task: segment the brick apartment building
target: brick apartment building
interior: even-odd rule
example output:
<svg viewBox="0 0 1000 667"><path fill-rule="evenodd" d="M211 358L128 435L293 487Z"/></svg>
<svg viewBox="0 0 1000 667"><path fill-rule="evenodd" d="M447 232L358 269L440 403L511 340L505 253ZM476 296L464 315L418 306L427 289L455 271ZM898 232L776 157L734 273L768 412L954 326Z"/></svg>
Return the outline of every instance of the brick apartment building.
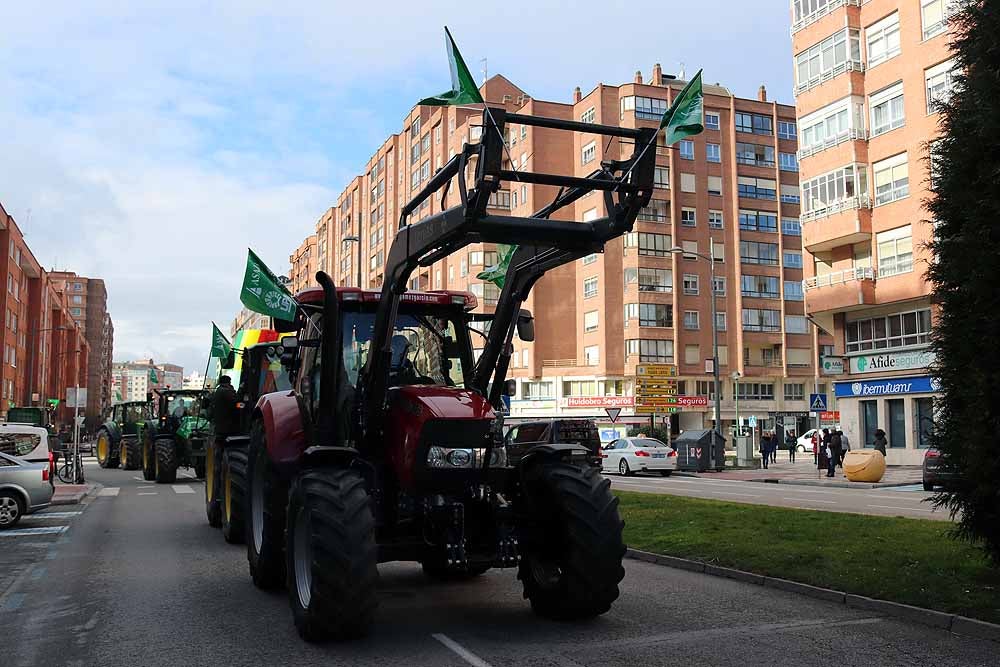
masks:
<svg viewBox="0 0 1000 667"><path fill-rule="evenodd" d="M315 282L315 275L317 268L317 235L313 234L307 237L297 249L289 256L290 270L289 274L290 282L289 288L294 293ZM324 238L324 248L326 240Z"/></svg>
<svg viewBox="0 0 1000 667"><path fill-rule="evenodd" d="M63 294L69 303L71 316L79 327L89 344L88 375L87 381L88 399L86 414L88 429L96 425L112 403L111 373L113 352L113 325L107 309L107 291L103 279L79 276L75 272L51 271L48 276L57 292Z"/></svg>
<svg viewBox="0 0 1000 667"><path fill-rule="evenodd" d="M148 393L158 389L180 389L185 388L183 372L183 367L169 363L156 363L151 359L145 359L127 362L113 362L111 376L111 383L115 402L124 401L145 401ZM155 370L157 382L151 382L150 373Z"/></svg>
<svg viewBox="0 0 1000 667"><path fill-rule="evenodd" d="M16 221L0 206L0 245L4 250L0 255L0 270L7 276L4 300L3 361L0 372L0 418L5 417L10 406L45 405L56 398L60 401L55 420L60 424L70 424L73 411L65 406L66 387L88 386L91 348L83 330L83 323L75 317L69 301L63 293L56 290L50 275L41 266L27 245Z"/></svg>
<svg viewBox="0 0 1000 667"><path fill-rule="evenodd" d="M756 415L760 427L770 428L776 415L788 415L787 424L801 432L808 424L807 397L818 385L818 351L833 342L806 321L803 297L795 109L768 100L762 87L757 99L741 99L718 84L705 86L706 131L690 141L657 149L656 193L629 236L608 243L604 254L589 256L549 273L536 285L527 304L536 318L536 342L516 342L511 373L519 382L511 413L520 417L555 414L601 416L605 407L621 407L624 418L633 414L635 366L642 362L675 363L680 371L680 394L709 397L713 389L704 362L711 357L710 274L708 261L667 252L674 245L707 255L715 244L721 370L727 379L737 372L739 381L722 383L724 427L734 423L738 386L740 418ZM359 257L361 283L370 289L381 285L385 254L397 227L399 210L449 158L482 135L480 107L419 107L405 117L402 132L389 136L316 225L322 267L341 285L356 285ZM585 95L577 88L571 102L536 101L503 76L493 76L481 89L487 101L516 112L630 127L654 126L685 82L663 73L657 64L646 83L640 73L623 85L599 84ZM507 139L514 169L586 176L604 159L628 157L633 147L614 140L606 145L589 136L516 125L509 127ZM475 245L414 273L410 288L468 290L478 295L481 309L492 310L499 291L474 276L495 261L494 246ZM555 197L555 187L509 182L493 199L493 212L526 216ZM604 214L602 198L595 192L554 217L586 221ZM674 428L699 428L712 422L709 406L682 410L673 419ZM439 196L426 201L411 219L418 220L442 209ZM457 188L451 187L443 207L458 204ZM620 427L607 425L605 437Z"/></svg>
<svg viewBox="0 0 1000 667"><path fill-rule="evenodd" d="M934 101L950 93L953 66L947 35L948 0L793 0L792 29L802 191L802 239L807 255L805 289L807 310L824 329L834 334L834 346L828 359L832 371L841 373L835 384L843 428L853 442L871 446L876 427L887 431L889 464L920 464L933 409L934 383L929 373L929 331L936 312L925 277L932 226L924 207L931 181L929 149L939 131Z"/></svg>

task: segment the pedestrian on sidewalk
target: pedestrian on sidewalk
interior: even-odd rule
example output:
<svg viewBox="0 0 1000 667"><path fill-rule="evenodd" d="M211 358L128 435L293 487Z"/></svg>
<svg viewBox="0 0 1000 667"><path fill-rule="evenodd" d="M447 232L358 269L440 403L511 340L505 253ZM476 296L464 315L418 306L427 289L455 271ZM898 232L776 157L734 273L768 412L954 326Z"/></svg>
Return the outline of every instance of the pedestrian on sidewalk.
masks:
<svg viewBox="0 0 1000 667"><path fill-rule="evenodd" d="M846 455L851 449L849 439L847 435L841 431L837 430L841 437L841 450L840 463L843 468L843 462Z"/></svg>
<svg viewBox="0 0 1000 667"><path fill-rule="evenodd" d="M822 470L828 468L828 453L830 446L831 434L829 428L824 428L822 431L821 441L819 451L819 466Z"/></svg>
<svg viewBox="0 0 1000 667"><path fill-rule="evenodd" d="M877 429L875 432L875 438L873 444L874 449L881 452L885 457L887 444L886 433L881 429Z"/></svg>
<svg viewBox="0 0 1000 667"><path fill-rule="evenodd" d="M787 432L785 440L785 445L788 450L790 463L794 463L797 445L796 437L794 432Z"/></svg>
<svg viewBox="0 0 1000 667"><path fill-rule="evenodd" d="M762 465L763 469L768 469L771 453L772 440L770 434L765 431L762 434L760 442L760 450L762 461Z"/></svg>
<svg viewBox="0 0 1000 667"><path fill-rule="evenodd" d="M772 440L771 445L771 463L777 463L777 451L783 444L781 439L777 432L772 432L771 436Z"/></svg>
<svg viewBox="0 0 1000 667"><path fill-rule="evenodd" d="M841 433L839 430L835 430L831 433L830 446L830 450L832 458L829 468L834 469L841 464L841 458L842 446Z"/></svg>
<svg viewBox="0 0 1000 667"><path fill-rule="evenodd" d="M815 429L811 438L812 446L812 451L814 455L814 464L818 465L820 457L820 450L822 442L822 435L820 429Z"/></svg>

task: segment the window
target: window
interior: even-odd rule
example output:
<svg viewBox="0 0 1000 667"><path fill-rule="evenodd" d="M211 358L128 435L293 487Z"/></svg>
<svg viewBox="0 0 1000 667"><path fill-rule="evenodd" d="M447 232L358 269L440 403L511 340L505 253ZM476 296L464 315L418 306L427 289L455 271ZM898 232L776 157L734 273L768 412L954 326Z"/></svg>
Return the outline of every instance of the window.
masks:
<svg viewBox="0 0 1000 667"><path fill-rule="evenodd" d="M780 189L781 194L780 199L784 203L800 204L800 191L798 186L793 184L781 184Z"/></svg>
<svg viewBox="0 0 1000 667"><path fill-rule="evenodd" d="M597 310L586 312L584 318L584 326L585 332L592 332L598 330L598 322L599 314Z"/></svg>
<svg viewBox="0 0 1000 667"><path fill-rule="evenodd" d="M655 327L668 328L673 327L673 308L668 304L626 304L626 320L639 318L639 326L644 327Z"/></svg>
<svg viewBox="0 0 1000 667"><path fill-rule="evenodd" d="M781 328L781 316L780 311L767 309L743 308L743 330L753 332L778 332Z"/></svg>
<svg viewBox="0 0 1000 667"><path fill-rule="evenodd" d="M592 277L584 280L583 293L584 298L589 298L597 296L598 292L598 277Z"/></svg>
<svg viewBox="0 0 1000 667"><path fill-rule="evenodd" d="M686 173L681 173L681 191L687 193L692 193L696 192L696 182L694 174Z"/></svg>
<svg viewBox="0 0 1000 667"><path fill-rule="evenodd" d="M778 278L773 276L763 276L748 274L741 275L741 293L744 297L767 298L778 298L779 294Z"/></svg>
<svg viewBox="0 0 1000 667"><path fill-rule="evenodd" d="M722 177L709 175L707 178L708 182L708 194L720 196L722 195Z"/></svg>
<svg viewBox="0 0 1000 667"><path fill-rule="evenodd" d="M869 99L871 133L873 137L894 129L901 127L905 124L905 116L902 81L871 95Z"/></svg>
<svg viewBox="0 0 1000 667"><path fill-rule="evenodd" d="M681 159L694 160L694 142L689 140L681 140L679 144L679 152Z"/></svg>
<svg viewBox="0 0 1000 667"><path fill-rule="evenodd" d="M658 167L660 166L654 168L654 186L657 187L669 189L669 169L666 167Z"/></svg>
<svg viewBox="0 0 1000 667"><path fill-rule="evenodd" d="M520 129L520 137L523 141L527 138L527 127L526 125L522 125Z"/></svg>
<svg viewBox="0 0 1000 667"><path fill-rule="evenodd" d="M667 201L654 199L650 201L649 205L641 209L637 219L650 222L669 222L669 205Z"/></svg>
<svg viewBox="0 0 1000 667"><path fill-rule="evenodd" d="M699 364L701 360L700 346L696 344L685 345L685 364L694 365Z"/></svg>
<svg viewBox="0 0 1000 667"><path fill-rule="evenodd" d="M778 137L781 139L795 139L797 136L797 127L795 122L791 121L778 121Z"/></svg>
<svg viewBox="0 0 1000 667"><path fill-rule="evenodd" d="M586 366L597 366L599 362L599 346L593 345L595 346L588 346L584 347L584 358Z"/></svg>
<svg viewBox="0 0 1000 667"><path fill-rule="evenodd" d="M581 164L585 165L595 160L596 158L596 142L592 141L582 147L582 151Z"/></svg>
<svg viewBox="0 0 1000 667"><path fill-rule="evenodd" d="M804 130L799 145L803 157L837 145L850 139L864 139L865 115L863 97L847 97L830 104L802 118Z"/></svg>
<svg viewBox="0 0 1000 667"><path fill-rule="evenodd" d="M878 263L878 276L882 278L912 271L913 265L911 226L908 225L877 234Z"/></svg>
<svg viewBox="0 0 1000 667"><path fill-rule="evenodd" d="M713 284L713 291L716 296L726 296L726 276L715 276Z"/></svg>
<svg viewBox="0 0 1000 667"><path fill-rule="evenodd" d="M626 286L637 281L639 291L644 292L672 292L672 271L668 269L662 269L641 267L637 269L625 269L625 282Z"/></svg>
<svg viewBox="0 0 1000 667"><path fill-rule="evenodd" d="M741 263L746 264L771 265L778 266L778 245L773 243L746 241L740 241L740 255Z"/></svg>
<svg viewBox="0 0 1000 667"><path fill-rule="evenodd" d="M708 227L711 229L723 229L723 211L711 210L708 213Z"/></svg>
<svg viewBox="0 0 1000 667"><path fill-rule="evenodd" d="M888 443L890 448L905 448L906 444L904 399L887 399L886 406L888 421Z"/></svg>
<svg viewBox="0 0 1000 667"><path fill-rule="evenodd" d="M71 314L74 316L79 316L82 314L82 310L79 308L71 308Z"/></svg>
<svg viewBox="0 0 1000 667"><path fill-rule="evenodd" d="M706 158L708 162L719 163L721 162L721 149L719 144L711 143L706 143Z"/></svg>
<svg viewBox="0 0 1000 667"><path fill-rule="evenodd" d="M866 28L867 60L867 66L870 68L900 53L899 13L894 11L891 15Z"/></svg>
<svg viewBox="0 0 1000 667"><path fill-rule="evenodd" d="M930 435L934 420L934 407L932 398L915 398L913 401L914 431L917 437L916 448L928 448L930 445Z"/></svg>
<svg viewBox="0 0 1000 667"><path fill-rule="evenodd" d="M73 295L71 298L71 302L74 304L82 304L82 296L78 295Z"/></svg>
<svg viewBox="0 0 1000 667"><path fill-rule="evenodd" d="M710 112L705 112L704 116L705 126L704 124L705 129L716 130L720 130L720 116L718 113Z"/></svg>
<svg viewBox="0 0 1000 667"><path fill-rule="evenodd" d="M686 295L699 295L699 276L695 274L683 274L683 293Z"/></svg>
<svg viewBox="0 0 1000 667"><path fill-rule="evenodd" d="M889 203L907 197L909 193L908 184L908 169L907 154L903 153L873 164L875 183L876 197L875 206Z"/></svg>
<svg viewBox="0 0 1000 667"><path fill-rule="evenodd" d="M784 400L804 400L805 396L805 389L803 383L786 383L784 386Z"/></svg>
<svg viewBox="0 0 1000 667"><path fill-rule="evenodd" d="M585 111L581 115L580 122L585 123L594 123L596 116L596 111L594 107L590 107Z"/></svg>
<svg viewBox="0 0 1000 667"><path fill-rule="evenodd" d="M797 280L793 281L787 280L784 283L784 299L790 301L804 301L804 296L802 282Z"/></svg>
<svg viewBox="0 0 1000 667"><path fill-rule="evenodd" d="M713 239L711 249L711 254L715 262L724 262L725 258L725 244L720 241L714 241Z"/></svg>
<svg viewBox="0 0 1000 667"><path fill-rule="evenodd" d="M686 310L684 313L684 329L689 330L696 330L700 329L700 315L699 311L693 310Z"/></svg>
<svg viewBox="0 0 1000 667"><path fill-rule="evenodd" d="M746 231L773 232L777 232L777 217L775 213L765 211L739 210L739 230Z"/></svg>
<svg viewBox="0 0 1000 667"><path fill-rule="evenodd" d="M468 263L466 259L462 258L460 262L460 272L459 270L460 277L464 277L468 275Z"/></svg>
<svg viewBox="0 0 1000 667"><path fill-rule="evenodd" d="M627 233L624 243L625 248L633 247L637 247L639 256L652 256L665 257L669 255L669 251L671 247L671 235L648 233Z"/></svg>
<svg viewBox="0 0 1000 667"><path fill-rule="evenodd" d="M770 383L742 382L734 384L734 394L740 400L774 400L774 385Z"/></svg>
<svg viewBox="0 0 1000 667"><path fill-rule="evenodd" d="M695 395L700 396L705 396L709 398L709 400L714 400L715 396L714 385L714 381L697 380L696 383L696 390ZM720 389L722 388L720 382Z"/></svg>
<svg viewBox="0 0 1000 667"><path fill-rule="evenodd" d="M859 30L845 28L800 53L795 56L796 80L795 94L809 89L846 71L862 69Z"/></svg>
<svg viewBox="0 0 1000 667"><path fill-rule="evenodd" d="M766 167L774 167L774 148L771 146L740 142L736 142L736 159L738 164Z"/></svg>
<svg viewBox="0 0 1000 667"><path fill-rule="evenodd" d="M73 290L76 291L82 291L83 287L82 283L73 283Z"/></svg>
<svg viewBox="0 0 1000 667"><path fill-rule="evenodd" d="M863 165L849 165L806 181L801 184L803 214L809 213L811 217L817 217L841 210L846 203L853 203L858 196L862 205L867 204L867 168Z"/></svg>
<svg viewBox="0 0 1000 667"><path fill-rule="evenodd" d="M788 171L795 172L799 171L799 168L796 155L795 153L791 153L779 152L779 168L784 171Z"/></svg>
<svg viewBox="0 0 1000 667"><path fill-rule="evenodd" d="M951 95L954 83L953 76L955 65L954 58L930 68L925 71L927 114L937 112L939 105L947 102Z"/></svg>
<svg viewBox="0 0 1000 667"><path fill-rule="evenodd" d="M942 33L946 30L948 18L956 11L958 3L954 0L922 0L921 5L921 14L923 30L923 38L927 39Z"/></svg>
<svg viewBox="0 0 1000 667"><path fill-rule="evenodd" d="M808 321L805 316L789 315L785 315L785 328L787 333L792 334L804 334L808 333Z"/></svg>
<svg viewBox="0 0 1000 667"><path fill-rule="evenodd" d="M763 115L739 112L735 114L735 121L736 131L740 132L764 135L773 135L772 117Z"/></svg>
<svg viewBox="0 0 1000 667"><path fill-rule="evenodd" d="M596 381L592 380L578 380L574 381L563 381L563 396L593 396L597 395L597 388Z"/></svg>
<svg viewBox="0 0 1000 667"><path fill-rule="evenodd" d="M847 353L928 344L931 328L930 309L924 309L847 322L846 327L846 349Z"/></svg>
<svg viewBox="0 0 1000 667"><path fill-rule="evenodd" d="M592 253L583 257L581 261L582 265L588 265L593 263L597 261L597 253Z"/></svg>
<svg viewBox="0 0 1000 667"><path fill-rule="evenodd" d="M727 330L727 323L726 312L716 312L716 331L722 332Z"/></svg>
<svg viewBox="0 0 1000 667"><path fill-rule="evenodd" d="M667 104L666 100L637 96L628 96L621 99L621 112L634 110L636 118L652 120L660 120L667 109Z"/></svg>
<svg viewBox="0 0 1000 667"><path fill-rule="evenodd" d="M875 432L878 428L878 412L876 400L864 400L859 402L859 407L861 414L861 421L864 438L862 445L865 447L872 447L875 437Z"/></svg>
<svg viewBox="0 0 1000 667"><path fill-rule="evenodd" d="M781 222L782 234L793 236L801 236L801 225L799 220L791 218L783 218Z"/></svg>
<svg viewBox="0 0 1000 667"><path fill-rule="evenodd" d="M641 363L668 363L673 361L673 341L669 340L630 339L626 341L626 354L630 356L637 355Z"/></svg>
<svg viewBox="0 0 1000 667"><path fill-rule="evenodd" d="M740 197L746 198L772 200L776 200L776 181L772 179L768 179L752 177L738 176L738 193Z"/></svg>
<svg viewBox="0 0 1000 667"><path fill-rule="evenodd" d="M696 210L692 208L685 208L687 207L681 209L681 225L688 227L696 227Z"/></svg>
<svg viewBox="0 0 1000 667"><path fill-rule="evenodd" d="M553 383L550 381L542 381L540 382L523 382L521 386L522 391L522 395L525 400L530 400L549 399L553 398Z"/></svg>
<svg viewBox="0 0 1000 667"><path fill-rule="evenodd" d="M689 260L693 260L697 259L698 246L697 241L690 241L686 240L681 243L684 253L683 251L682 258Z"/></svg>

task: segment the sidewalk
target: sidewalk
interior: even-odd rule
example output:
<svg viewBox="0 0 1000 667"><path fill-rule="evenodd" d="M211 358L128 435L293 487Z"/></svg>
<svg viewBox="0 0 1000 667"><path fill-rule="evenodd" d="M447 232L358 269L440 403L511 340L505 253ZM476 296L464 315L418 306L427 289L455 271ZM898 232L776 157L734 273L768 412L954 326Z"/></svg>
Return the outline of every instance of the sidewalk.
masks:
<svg viewBox="0 0 1000 667"><path fill-rule="evenodd" d="M836 468L836 477L827 479L825 471L818 471L813 462L813 456L808 453L798 454L795 463L788 463L788 452L778 452L778 463L771 463L768 469L759 469L727 470L722 472L686 473L694 476L715 479L789 484L807 486L827 486L853 488L876 488L920 484L922 480L922 471L920 466L888 466L882 480L878 483L861 483L851 482L846 479L841 468Z"/></svg>
<svg viewBox="0 0 1000 667"><path fill-rule="evenodd" d="M100 485L96 483L76 484L65 484L57 482L55 486L55 491L51 503L53 505L69 505L78 504L86 497L96 492Z"/></svg>

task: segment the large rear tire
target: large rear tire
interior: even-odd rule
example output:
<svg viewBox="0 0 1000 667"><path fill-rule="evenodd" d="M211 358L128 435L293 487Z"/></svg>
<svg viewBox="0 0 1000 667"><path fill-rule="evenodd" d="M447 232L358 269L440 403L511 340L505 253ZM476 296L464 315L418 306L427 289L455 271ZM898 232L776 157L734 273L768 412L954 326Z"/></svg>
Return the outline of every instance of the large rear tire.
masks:
<svg viewBox="0 0 1000 667"><path fill-rule="evenodd" d="M307 641L342 640L364 636L369 631L377 605L376 587L378 580L375 524L371 498L361 475L353 470L331 468L308 471L298 476L292 486L288 505L286 550L289 555L287 569L288 593L296 626L301 637Z"/></svg>
<svg viewBox="0 0 1000 667"><path fill-rule="evenodd" d="M285 582L284 542L287 495L286 485L278 478L267 457L266 438L262 422L257 420L252 425L247 474L248 484L247 502L248 510L246 537L248 562L251 576L255 586L263 590L279 589Z"/></svg>
<svg viewBox="0 0 1000 667"><path fill-rule="evenodd" d="M120 450L121 466L123 470L138 470L141 466L141 447L138 439L129 438L127 439L123 438Z"/></svg>
<svg viewBox="0 0 1000 667"><path fill-rule="evenodd" d="M173 437L169 438L160 438L155 441L155 475L157 483L172 483L176 481L176 476L178 464L176 446Z"/></svg>
<svg viewBox="0 0 1000 667"><path fill-rule="evenodd" d="M156 477L156 467L155 463L156 459L154 443L151 436L148 432L144 435L142 449L142 468L144 481L154 481Z"/></svg>
<svg viewBox="0 0 1000 667"><path fill-rule="evenodd" d="M112 453L113 445L109 432L103 428L98 434L96 446L96 456L98 464L102 468L112 468L117 467L117 462L113 457Z"/></svg>
<svg viewBox="0 0 1000 667"><path fill-rule="evenodd" d="M222 470L222 530L224 538L229 544L242 544L245 539L245 526L247 483L247 451L242 448L235 447L226 449L223 459Z"/></svg>
<svg viewBox="0 0 1000 667"><path fill-rule="evenodd" d="M222 448L217 445L213 437L206 445L206 453L205 496L206 514L209 525L213 527L220 527L222 523L222 511L220 498L221 486L221 470Z"/></svg>
<svg viewBox="0 0 1000 667"><path fill-rule="evenodd" d="M610 483L595 468L558 462L538 464L527 471L525 487L532 513L539 518L523 531L522 558L518 574L524 585L524 597L530 600L533 610L541 616L562 620L591 618L607 612L619 595L618 585L624 576L622 562L626 549L622 536L623 522L618 511L618 499L610 492Z"/></svg>

